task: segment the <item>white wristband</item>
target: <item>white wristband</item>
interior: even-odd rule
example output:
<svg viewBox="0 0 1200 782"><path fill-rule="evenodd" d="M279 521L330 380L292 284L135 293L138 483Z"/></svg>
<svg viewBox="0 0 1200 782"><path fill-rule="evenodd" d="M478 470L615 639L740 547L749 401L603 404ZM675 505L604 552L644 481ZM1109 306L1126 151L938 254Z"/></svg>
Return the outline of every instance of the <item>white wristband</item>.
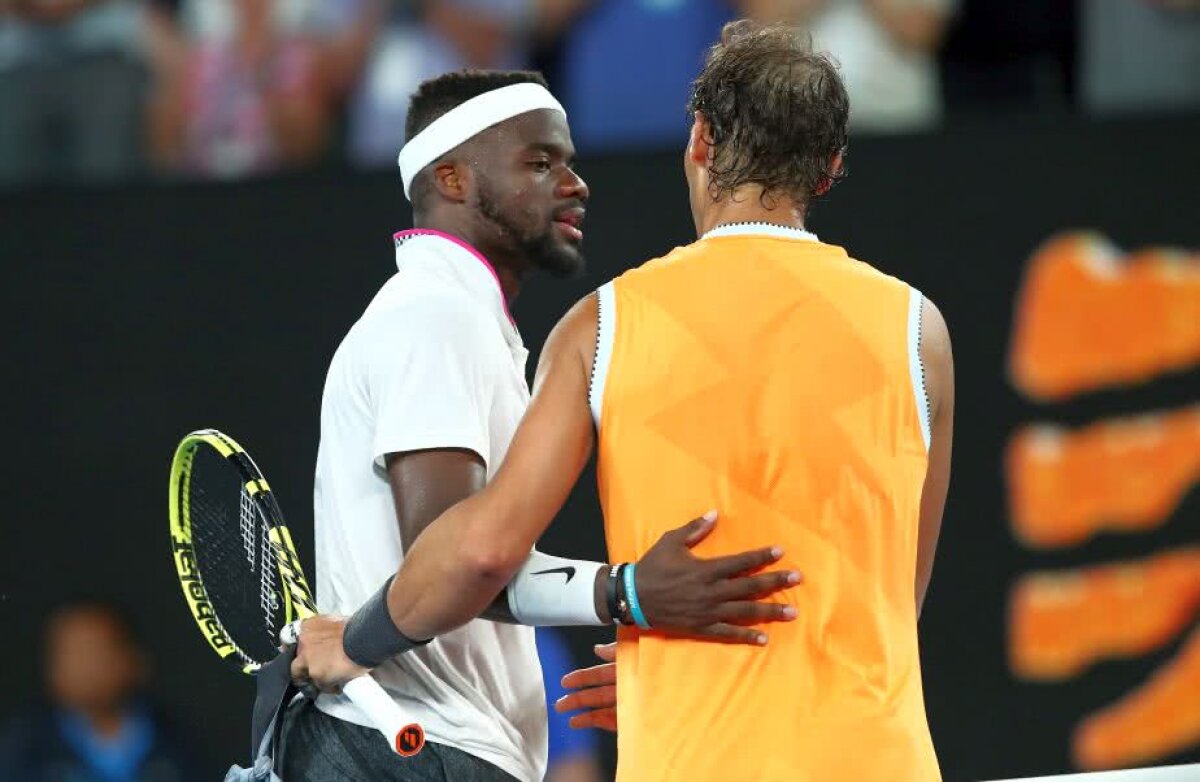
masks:
<svg viewBox="0 0 1200 782"><path fill-rule="evenodd" d="M566 559L549 555L533 550L523 565L507 586L507 599L511 614L520 624L533 626L605 625L596 612L594 592L596 572L607 567L604 563Z"/></svg>

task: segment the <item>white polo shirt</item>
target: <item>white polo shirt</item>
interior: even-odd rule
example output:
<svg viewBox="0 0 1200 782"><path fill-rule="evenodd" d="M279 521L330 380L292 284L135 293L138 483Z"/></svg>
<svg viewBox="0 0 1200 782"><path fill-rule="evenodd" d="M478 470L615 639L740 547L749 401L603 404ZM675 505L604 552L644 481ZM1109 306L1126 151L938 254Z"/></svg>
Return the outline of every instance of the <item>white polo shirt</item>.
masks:
<svg viewBox="0 0 1200 782"><path fill-rule="evenodd" d="M478 252L456 238L423 229L396 234L397 274L386 282L338 348L328 372L322 400L320 444L315 479L316 597L321 612L350 615L398 569L403 553L395 507L384 466L385 454L429 448L465 448L476 452L485 460L489 480L501 462L530 399L525 372L527 352L509 314L494 270ZM547 730L544 693L533 628L477 620L376 668L372 674L425 729L429 740L460 748L528 782L541 780L546 766ZM327 714L362 725L369 723L345 697L322 695L316 705Z"/></svg>

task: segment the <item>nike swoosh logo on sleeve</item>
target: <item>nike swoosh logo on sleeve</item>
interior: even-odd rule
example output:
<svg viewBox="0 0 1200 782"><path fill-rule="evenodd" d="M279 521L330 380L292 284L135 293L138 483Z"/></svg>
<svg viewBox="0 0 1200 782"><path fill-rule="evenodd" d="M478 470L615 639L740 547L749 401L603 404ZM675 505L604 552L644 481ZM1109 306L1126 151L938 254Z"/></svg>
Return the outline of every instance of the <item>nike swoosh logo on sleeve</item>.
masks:
<svg viewBox="0 0 1200 782"><path fill-rule="evenodd" d="M561 573L565 575L566 579L566 583L570 583L576 572L576 568L572 566L565 566L563 567L553 568L540 571L536 571L531 574L536 575L556 573Z"/></svg>

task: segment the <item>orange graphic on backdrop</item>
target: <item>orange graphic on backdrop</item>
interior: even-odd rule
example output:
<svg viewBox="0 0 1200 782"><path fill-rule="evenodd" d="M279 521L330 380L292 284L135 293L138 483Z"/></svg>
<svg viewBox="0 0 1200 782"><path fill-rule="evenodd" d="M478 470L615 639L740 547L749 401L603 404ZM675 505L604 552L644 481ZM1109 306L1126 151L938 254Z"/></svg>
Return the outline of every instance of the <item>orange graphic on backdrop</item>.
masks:
<svg viewBox="0 0 1200 782"><path fill-rule="evenodd" d="M1024 394L1032 399L1055 400L1098 388L1147 380L1162 372L1184 369L1200 361L1200 256L1179 250L1149 249L1122 258L1118 250L1103 237L1093 232L1064 234L1046 243L1033 257L1017 305L1017 317L1010 361L1012 382Z"/></svg>
<svg viewBox="0 0 1200 782"><path fill-rule="evenodd" d="M1200 629L1193 632L1177 656L1154 674L1147 684L1086 719L1074 733L1072 752L1077 764L1083 768L1108 768L1149 763L1200 743L1200 651Z"/></svg>
<svg viewBox="0 0 1200 782"><path fill-rule="evenodd" d="M1200 405L1169 414L1149 415L1101 422L1072 433L1050 426L1030 426L1019 431L1009 444L1006 466L1013 530L1027 547L1073 546L1104 530L1131 532L1151 530L1165 522L1200 476Z"/></svg>
<svg viewBox="0 0 1200 782"><path fill-rule="evenodd" d="M1172 250L1145 250L1123 257L1104 237L1086 231L1054 237L1034 254L1018 297L1009 365L1012 382L1027 398L1058 401L1088 391L1146 381L1163 372L1184 370L1200 362L1200 256ZM1019 428L1009 445L1005 466L1014 535L1030 548L1074 546L1101 532L1141 533L1167 523L1200 475L1200 405L1173 412L1102 421L1073 432L1049 425ZM1103 659L1134 657L1162 647L1187 629L1200 608L1200 547L1186 547L1145 560L1023 576L1014 586L1009 608L1009 660L1015 675L1032 680L1067 680ZM1140 687L1080 722L1071 741L1076 766L1087 769L1119 767L1155 761L1200 743L1200 629L1195 630L1177 656Z"/></svg>
<svg viewBox="0 0 1200 782"><path fill-rule="evenodd" d="M1023 576L1014 589L1010 607L1010 659L1013 670L1025 679L1064 679L1078 674L1092 664L1103 659L1141 655L1164 645L1187 627L1200 604L1200 547L1168 552L1147 560L1068 571ZM1191 694L1200 699L1200 689Z"/></svg>

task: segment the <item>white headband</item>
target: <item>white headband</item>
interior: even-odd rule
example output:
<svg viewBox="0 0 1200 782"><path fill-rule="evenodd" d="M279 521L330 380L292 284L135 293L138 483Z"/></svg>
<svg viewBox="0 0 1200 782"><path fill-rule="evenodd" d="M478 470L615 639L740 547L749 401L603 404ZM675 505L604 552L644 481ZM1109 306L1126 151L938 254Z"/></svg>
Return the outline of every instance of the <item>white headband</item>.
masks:
<svg viewBox="0 0 1200 782"><path fill-rule="evenodd" d="M443 155L489 127L515 116L539 109L551 109L566 114L562 106L547 89L536 83L519 83L496 89L469 99L435 120L405 144L399 153L398 160L406 197L410 197L411 184L417 173Z"/></svg>

